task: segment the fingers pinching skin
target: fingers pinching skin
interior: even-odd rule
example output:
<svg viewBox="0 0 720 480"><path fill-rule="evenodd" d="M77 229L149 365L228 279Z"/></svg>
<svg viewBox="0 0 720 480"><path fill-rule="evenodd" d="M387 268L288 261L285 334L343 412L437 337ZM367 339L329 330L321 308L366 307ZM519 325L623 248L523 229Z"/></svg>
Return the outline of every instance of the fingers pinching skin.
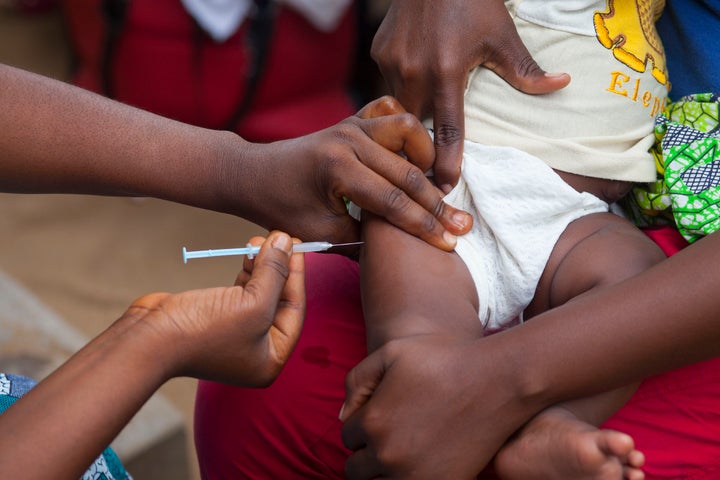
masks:
<svg viewBox="0 0 720 480"><path fill-rule="evenodd" d="M390 189L378 194L361 196L363 204L358 205L384 217L394 224L441 248L453 249L455 240L451 235L465 233L472 224L472 218L466 213L449 206L442 201L442 194L428 181L423 172L433 164L434 149L428 133L416 118L408 114L376 117L370 115L402 109L392 97L384 97L372 103L360 112L361 120L357 123L369 137L380 145L367 145L360 155L372 171L383 171L383 176L388 180ZM391 164L387 162L387 153L385 149L404 152L409 162L398 161ZM362 183L354 182L354 188L362 188ZM374 185L370 183L364 187L371 189ZM407 227L415 222L418 227Z"/></svg>
<svg viewBox="0 0 720 480"><path fill-rule="evenodd" d="M470 215L445 205L440 191L425 177L424 172L434 161L434 148L428 133L416 117L403 112L394 99L384 98L370 104L357 115L350 117L336 125L304 137L259 145L247 145L248 150L264 159L243 174L261 178L271 176L274 180L274 194L270 196L259 188L242 191L242 196L264 199L255 203L251 213L243 212L247 219L269 230L277 229L287 231L307 241L327 240L334 243L353 242L359 239L359 223L348 213L346 201L350 201L361 208L383 217L398 227L438 248L453 250L455 243L454 235L465 234L473 223Z"/></svg>
<svg viewBox="0 0 720 480"><path fill-rule="evenodd" d="M399 101L396 98L386 95L378 99L374 100L366 105L357 112L355 116L362 118L370 118L393 115L393 114L408 113Z"/></svg>
<svg viewBox="0 0 720 480"><path fill-rule="evenodd" d="M383 217L391 223L408 232L439 248L446 250L453 250L457 241L453 232L463 233L472 223L471 217L466 213L458 211L443 202L440 191L431 184L418 168L407 162L394 162L393 165L384 165L383 170L384 178L368 171L360 172L344 184L345 195L361 208ZM372 169L375 160L382 161L377 155L365 152L364 157L366 164ZM389 152L383 151L379 155L386 156ZM378 145L370 148L381 149Z"/></svg>
<svg viewBox="0 0 720 480"><path fill-rule="evenodd" d="M371 102L356 115L362 119L359 124L366 134L375 142L389 150L398 153L402 152L409 161L424 172L433 166L435 159L435 153L432 142L426 128L412 115L404 111L397 100L391 97L386 96Z"/></svg>

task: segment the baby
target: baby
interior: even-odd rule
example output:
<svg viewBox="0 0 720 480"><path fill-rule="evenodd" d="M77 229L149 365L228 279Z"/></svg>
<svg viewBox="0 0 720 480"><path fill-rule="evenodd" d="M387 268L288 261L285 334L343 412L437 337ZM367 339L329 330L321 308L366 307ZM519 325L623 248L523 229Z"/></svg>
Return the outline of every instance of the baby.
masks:
<svg viewBox="0 0 720 480"><path fill-rule="evenodd" d="M648 149L653 145L653 119L664 107L668 84L662 45L653 25L665 2L511 0L505 3L525 44L539 64L551 71L568 71L572 80L566 88L548 95L530 96L515 90L490 70L479 67L470 74L464 103L466 132L461 178L445 202L473 213L474 223L471 233L459 238L454 254L434 249L377 218L363 213L364 246L361 261L363 307L368 328L368 346L371 351L392 339L414 335L436 335L461 341L502 330L583 295L640 273L665 258L659 248L631 223L610 211L610 206L625 196L636 182L649 182L655 178L655 162ZM613 478L642 479L643 456L630 437L620 432L596 429L634 392L634 386L552 407L535 417L496 455L495 470L502 478Z"/></svg>

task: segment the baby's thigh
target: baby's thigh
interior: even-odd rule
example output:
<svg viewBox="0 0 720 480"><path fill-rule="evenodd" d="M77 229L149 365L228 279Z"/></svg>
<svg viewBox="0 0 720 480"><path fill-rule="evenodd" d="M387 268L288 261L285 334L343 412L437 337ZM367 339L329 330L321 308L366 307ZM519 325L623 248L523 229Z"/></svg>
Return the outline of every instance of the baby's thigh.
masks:
<svg viewBox="0 0 720 480"><path fill-rule="evenodd" d="M593 289L617 283L641 272L665 259L662 250L641 231L627 220L611 213L598 213L585 216L569 224L555 245L537 288L535 297L527 312L528 317L562 304L575 297Z"/></svg>

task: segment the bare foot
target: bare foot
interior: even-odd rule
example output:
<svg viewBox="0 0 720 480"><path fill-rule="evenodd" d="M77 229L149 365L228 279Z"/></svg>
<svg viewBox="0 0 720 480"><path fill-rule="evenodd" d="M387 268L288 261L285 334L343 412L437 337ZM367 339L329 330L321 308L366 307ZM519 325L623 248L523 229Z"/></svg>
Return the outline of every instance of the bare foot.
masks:
<svg viewBox="0 0 720 480"><path fill-rule="evenodd" d="M550 480L555 479L594 480L644 480L644 474L640 469L644 463L644 455L634 448L634 441L629 435L612 430L601 430L580 420L567 410L557 407L546 410L530 421L516 437L508 442L497 454L494 464L495 471L500 478L506 480Z"/></svg>

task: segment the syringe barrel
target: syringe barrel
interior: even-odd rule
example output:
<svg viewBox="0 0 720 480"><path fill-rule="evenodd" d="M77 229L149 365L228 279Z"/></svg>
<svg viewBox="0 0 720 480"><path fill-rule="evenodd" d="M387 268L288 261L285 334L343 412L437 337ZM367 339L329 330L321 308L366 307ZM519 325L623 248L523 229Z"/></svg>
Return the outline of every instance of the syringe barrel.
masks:
<svg viewBox="0 0 720 480"><path fill-rule="evenodd" d="M319 241L320 242L306 242L293 245L293 252L297 253L304 252L315 252L327 250L333 246L331 243Z"/></svg>

